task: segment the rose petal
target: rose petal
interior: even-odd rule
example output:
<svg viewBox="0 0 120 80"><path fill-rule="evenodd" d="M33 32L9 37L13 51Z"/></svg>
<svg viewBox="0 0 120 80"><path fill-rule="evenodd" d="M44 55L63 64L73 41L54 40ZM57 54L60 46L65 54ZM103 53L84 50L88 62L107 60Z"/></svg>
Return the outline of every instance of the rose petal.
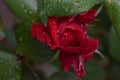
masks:
<svg viewBox="0 0 120 80"><path fill-rule="evenodd" d="M57 31L58 30L57 25L56 18L52 17L54 18L50 17L49 17L47 26L49 27L51 33L51 37L52 37L55 44L56 45L60 46L58 45L60 45L58 38Z"/></svg>
<svg viewBox="0 0 120 80"><path fill-rule="evenodd" d="M32 23L31 32L32 37L35 37L40 41L48 45L51 45L52 44L52 40L48 33L45 31L45 27L40 23L34 23L33 25Z"/></svg>
<svg viewBox="0 0 120 80"><path fill-rule="evenodd" d="M59 46L59 48L60 50L65 52L65 53L69 55L70 54L75 54L80 53L80 47L69 47Z"/></svg>
<svg viewBox="0 0 120 80"><path fill-rule="evenodd" d="M97 10L92 9L89 11L81 13L75 17L80 21L80 22L89 24L94 22L96 11Z"/></svg>
<svg viewBox="0 0 120 80"><path fill-rule="evenodd" d="M75 33L80 32L85 36L87 35L87 30L85 25L80 23L74 22L69 23L65 22L60 25L59 26L58 31L59 29L59 34L58 32L59 36L63 34L65 31L65 30L70 29L68 30L73 30ZM74 34L74 33L73 32L73 34ZM78 35L78 34L77 33L77 35ZM80 36L79 35L79 37L80 37Z"/></svg>
<svg viewBox="0 0 120 80"><path fill-rule="evenodd" d="M75 57L73 64L72 65L76 74L77 74L77 76L81 78L82 77L85 75L84 65L83 62L76 58ZM77 57L78 57L78 56L77 55Z"/></svg>
<svg viewBox="0 0 120 80"><path fill-rule="evenodd" d="M71 65L73 60L72 59L70 55L68 55L62 51L60 51L59 55L59 59L61 63L62 67L64 71L68 71Z"/></svg>
<svg viewBox="0 0 120 80"><path fill-rule="evenodd" d="M98 40L96 40L91 38L85 41L88 41L82 45L83 47L81 48L83 48L81 52L81 56L83 60L83 61L87 61L88 60L93 56L95 51L98 47Z"/></svg>
<svg viewBox="0 0 120 80"><path fill-rule="evenodd" d="M70 67L71 66L72 66L74 70L78 77L83 77L85 74L84 66L82 62L82 60L78 59L81 57L77 54L71 54L69 55L62 51L61 51L59 55L59 58L62 65L62 68L66 71L68 71Z"/></svg>

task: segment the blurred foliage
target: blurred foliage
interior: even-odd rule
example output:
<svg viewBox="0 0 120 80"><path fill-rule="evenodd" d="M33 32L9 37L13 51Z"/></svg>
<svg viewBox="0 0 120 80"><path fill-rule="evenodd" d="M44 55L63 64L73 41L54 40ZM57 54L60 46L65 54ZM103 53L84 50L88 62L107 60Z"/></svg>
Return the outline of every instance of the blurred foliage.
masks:
<svg viewBox="0 0 120 80"><path fill-rule="evenodd" d="M111 57L116 60L116 61L120 63L120 52L119 54L120 50L120 46L119 48L120 44L120 40L117 36L114 29L112 28L109 36L109 40L110 50Z"/></svg>

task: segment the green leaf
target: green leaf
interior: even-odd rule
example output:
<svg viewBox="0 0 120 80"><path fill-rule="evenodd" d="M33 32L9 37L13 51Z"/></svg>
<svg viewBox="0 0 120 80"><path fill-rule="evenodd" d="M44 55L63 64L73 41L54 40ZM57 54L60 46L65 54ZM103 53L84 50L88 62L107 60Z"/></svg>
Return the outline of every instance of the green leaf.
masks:
<svg viewBox="0 0 120 80"><path fill-rule="evenodd" d="M22 20L33 21L36 16L37 10L37 0L4 0L9 9L19 18Z"/></svg>
<svg viewBox="0 0 120 80"><path fill-rule="evenodd" d="M11 68L3 74L1 75L0 76L0 80L21 80L21 66L19 65L17 65Z"/></svg>
<svg viewBox="0 0 120 80"><path fill-rule="evenodd" d="M52 75L49 79L50 80L82 80L79 78L77 78L75 74L71 72L64 72L60 71L62 72L57 72Z"/></svg>
<svg viewBox="0 0 120 80"><path fill-rule="evenodd" d="M85 63L85 65L86 75L81 79L84 80L104 80L106 75L106 73L102 67L94 61L92 60L88 61L90 62ZM96 75L96 73L97 73L97 74Z"/></svg>
<svg viewBox="0 0 120 80"><path fill-rule="evenodd" d="M2 50L0 50L0 80L21 80L20 77L21 77L20 72L20 67L17 62L17 60L16 62L17 58L9 52Z"/></svg>
<svg viewBox="0 0 120 80"><path fill-rule="evenodd" d="M81 12L86 11L93 7L95 5L96 1L97 0L43 0L41 1L42 0L39 1L40 9L38 7L39 13L40 11L40 16L44 16L42 15L49 16L69 16L77 14Z"/></svg>
<svg viewBox="0 0 120 80"><path fill-rule="evenodd" d="M17 46L17 50L29 60L35 62L44 62L48 60L53 57L54 53L51 49L50 51L50 48L42 43L31 37L30 33L30 29L31 25L28 23L29 24L25 23L21 23L17 25L16 28L16 32Z"/></svg>
<svg viewBox="0 0 120 80"><path fill-rule="evenodd" d="M3 24L1 20L0 21L0 39L3 39L5 37L5 33L3 28Z"/></svg>
<svg viewBox="0 0 120 80"><path fill-rule="evenodd" d="M0 74L4 73L6 71L11 67L14 65L15 65L16 59L17 58L10 53L2 50L0 50Z"/></svg>
<svg viewBox="0 0 120 80"><path fill-rule="evenodd" d="M104 0L104 4L106 9L106 11L108 14L110 18L117 33L120 38L120 19L119 21L120 17L120 0Z"/></svg>
<svg viewBox="0 0 120 80"><path fill-rule="evenodd" d="M120 62L120 41L117 36L114 29L112 29L110 33L109 40L110 51L111 57L119 62Z"/></svg>
<svg viewBox="0 0 120 80"><path fill-rule="evenodd" d="M5 32L6 36L5 35L5 40L10 43L13 47L16 47L16 40L15 35L15 31L12 27L11 29L9 28L5 28Z"/></svg>
<svg viewBox="0 0 120 80"><path fill-rule="evenodd" d="M38 62L38 60L41 60L39 62L45 62L48 61L53 58L57 51L56 50L54 51L51 50L48 46L38 41L36 41L37 42L36 44L38 45L36 47L35 53L33 57L34 57L34 60L35 62ZM35 56L35 57L34 56ZM37 58L38 58L38 59Z"/></svg>

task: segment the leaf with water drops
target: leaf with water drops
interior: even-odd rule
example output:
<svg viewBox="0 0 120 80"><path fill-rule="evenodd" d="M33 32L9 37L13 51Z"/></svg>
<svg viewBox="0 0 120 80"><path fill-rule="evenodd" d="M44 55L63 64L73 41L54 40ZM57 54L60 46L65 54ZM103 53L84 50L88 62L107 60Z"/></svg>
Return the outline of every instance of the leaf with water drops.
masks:
<svg viewBox="0 0 120 80"><path fill-rule="evenodd" d="M61 72L57 72L52 75L49 79L50 80L82 80L79 78L77 78L75 74L71 72L67 72L59 71Z"/></svg>
<svg viewBox="0 0 120 80"><path fill-rule="evenodd" d="M112 22L116 32L117 32L117 33L120 38L120 19L119 21L120 17L120 0L104 0L104 4L106 9L106 11L108 14Z"/></svg>
<svg viewBox="0 0 120 80"><path fill-rule="evenodd" d="M20 66L18 65L16 56L14 56L11 52L3 51L5 50L0 50L0 80L20 80L20 71L19 70Z"/></svg>
<svg viewBox="0 0 120 80"><path fill-rule="evenodd" d="M0 75L0 80L21 80L21 66L17 64L17 65L11 68L7 71L4 73Z"/></svg>
<svg viewBox="0 0 120 80"><path fill-rule="evenodd" d="M33 21L36 16L37 10L37 0L4 0L6 4L13 14L15 14L18 18L22 20Z"/></svg>
<svg viewBox="0 0 120 80"><path fill-rule="evenodd" d="M80 13L81 12L86 11L93 7L95 5L96 1L97 0L39 0L39 3L40 7L38 9L40 13L40 16L46 15L49 16L69 16Z"/></svg>
<svg viewBox="0 0 120 80"><path fill-rule="evenodd" d="M109 37L110 51L111 57L117 61L120 62L120 40L117 36L114 29L111 29L111 31Z"/></svg>
<svg viewBox="0 0 120 80"><path fill-rule="evenodd" d="M30 29L31 25L28 23L29 24L25 23L21 23L17 25L16 28L16 32L17 46L17 50L29 60L35 62L43 62L49 60L52 56L53 58L53 54L54 54L52 50L50 50L50 48L42 43L41 43L35 39L31 37L30 33Z"/></svg>
<svg viewBox="0 0 120 80"><path fill-rule="evenodd" d="M15 65L16 59L16 57L10 53L2 50L0 50L0 74L4 73L6 71L14 65Z"/></svg>
<svg viewBox="0 0 120 80"><path fill-rule="evenodd" d="M3 24L1 20L0 21L0 39L3 39L5 37L5 33L3 28Z"/></svg>

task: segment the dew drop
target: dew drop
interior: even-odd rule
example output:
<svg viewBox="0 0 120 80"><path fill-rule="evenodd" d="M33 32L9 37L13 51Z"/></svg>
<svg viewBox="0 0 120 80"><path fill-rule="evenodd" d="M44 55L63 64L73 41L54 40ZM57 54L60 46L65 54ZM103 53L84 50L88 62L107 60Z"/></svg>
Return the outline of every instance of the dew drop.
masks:
<svg viewBox="0 0 120 80"><path fill-rule="evenodd" d="M23 3L21 6L23 9L25 7Z"/></svg>
<svg viewBox="0 0 120 80"><path fill-rule="evenodd" d="M24 9L24 12L27 13L27 9Z"/></svg>
<svg viewBox="0 0 120 80"><path fill-rule="evenodd" d="M46 2L46 0L44 0L44 5Z"/></svg>
<svg viewBox="0 0 120 80"><path fill-rule="evenodd" d="M44 31L43 34L42 32L43 36L45 35Z"/></svg>
<svg viewBox="0 0 120 80"><path fill-rule="evenodd" d="M74 10L71 10L71 12L74 12Z"/></svg>
<svg viewBox="0 0 120 80"><path fill-rule="evenodd" d="M40 15L43 15L43 12L41 10Z"/></svg>
<svg viewBox="0 0 120 80"><path fill-rule="evenodd" d="M19 41L23 41L23 38L19 38Z"/></svg>
<svg viewBox="0 0 120 80"><path fill-rule="evenodd" d="M61 3L61 0L58 0L59 3Z"/></svg>

